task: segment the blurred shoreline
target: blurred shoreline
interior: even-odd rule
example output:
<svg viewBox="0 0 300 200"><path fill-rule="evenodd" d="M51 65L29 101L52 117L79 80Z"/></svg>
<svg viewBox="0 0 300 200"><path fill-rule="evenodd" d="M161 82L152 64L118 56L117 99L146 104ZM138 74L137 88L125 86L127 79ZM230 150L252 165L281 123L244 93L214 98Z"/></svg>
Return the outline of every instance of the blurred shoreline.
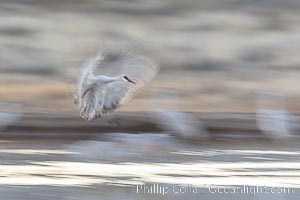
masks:
<svg viewBox="0 0 300 200"><path fill-rule="evenodd" d="M107 133L130 133L134 134L151 133L166 133L177 134L176 132L168 131L159 125L154 112L119 112L101 119L98 119L88 122L80 118L80 116L74 113L25 113L21 119L15 123L2 128L0 135L4 138L8 137L17 138L27 137L28 138L49 138L53 137L68 138L76 137L81 138L86 138ZM202 140L210 139L214 140L223 139L243 139L247 140L252 139L272 139L262 133L257 127L255 119L255 114L251 113L231 113L221 112L215 113L211 112L207 113L194 112L192 113L187 113L194 118L196 124L199 123L209 131L209 138L202 138ZM300 135L295 134L290 138L295 139L300 138ZM199 135L202 135L201 130L199 130ZM195 139L200 141L201 139L195 137Z"/></svg>

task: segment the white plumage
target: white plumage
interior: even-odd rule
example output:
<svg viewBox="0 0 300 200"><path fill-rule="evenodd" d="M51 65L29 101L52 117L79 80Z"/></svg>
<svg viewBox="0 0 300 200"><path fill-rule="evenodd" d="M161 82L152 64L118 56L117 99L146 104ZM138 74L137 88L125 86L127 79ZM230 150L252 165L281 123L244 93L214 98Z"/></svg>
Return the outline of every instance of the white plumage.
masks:
<svg viewBox="0 0 300 200"><path fill-rule="evenodd" d="M20 103L4 102L0 102L0 109L3 111L0 111L0 130L1 130L7 126L14 124L20 120L22 118L23 114L23 105Z"/></svg>
<svg viewBox="0 0 300 200"><path fill-rule="evenodd" d="M201 140L210 138L210 134L206 127L200 119L189 113L183 112L178 109L180 106L181 100L176 89L172 88L162 88L158 89L152 90L153 97L152 104L153 102L154 118L154 122L159 126L165 131L174 135L180 138L190 140ZM164 108L163 105L158 102L155 103L155 99L159 99L162 98L168 98L168 108Z"/></svg>
<svg viewBox="0 0 300 200"><path fill-rule="evenodd" d="M297 121L299 121L298 117L290 113L285 107L286 99L285 100L286 94L282 93L266 91L257 92L257 101L256 120L256 124L259 130L268 137L273 139L284 138L292 137L294 132L299 128Z"/></svg>
<svg viewBox="0 0 300 200"><path fill-rule="evenodd" d="M81 115L85 120L89 121L95 118L99 118L106 114L117 109L133 98L138 89L140 89L146 83L154 78L158 71L158 67L154 61L149 58L135 54L127 49L120 54L120 55L109 67L111 72L113 72L114 76L99 75L95 77L94 72L96 67L101 70L104 57L102 53L99 54L84 64L77 82L77 90L74 96L74 102Z"/></svg>

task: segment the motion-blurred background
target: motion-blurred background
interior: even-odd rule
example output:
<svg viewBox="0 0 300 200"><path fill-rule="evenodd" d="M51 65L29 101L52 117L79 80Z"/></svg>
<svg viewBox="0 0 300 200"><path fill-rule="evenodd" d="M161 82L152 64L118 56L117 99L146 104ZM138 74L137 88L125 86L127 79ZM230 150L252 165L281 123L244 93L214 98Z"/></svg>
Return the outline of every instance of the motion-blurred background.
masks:
<svg viewBox="0 0 300 200"><path fill-rule="evenodd" d="M191 0L168 0L164 1L152 0L109 1L93 0L80 1L74 0L55 1L41 0L3 0L0 5L0 49L1 75L0 96L2 101L13 101L25 103L24 110L33 112L64 111L74 111L68 92L69 88L64 81L65 69L76 59L78 66L104 41L108 41L116 52L120 51L119 46L133 39L143 40L154 46L160 58L155 58L161 67L161 71L155 81L151 84L150 88L174 89L180 98L179 109L185 111L214 111L247 112L255 110L256 106L257 91L265 90L278 93L283 93L286 97L288 109L297 112L300 108L298 101L300 93L297 86L299 79L299 72L300 29L298 25L300 20L299 8L300 4L297 0L264 0L260 1L244 0L220 0L216 1L204 0L199 1ZM149 110L147 102L149 93L141 93L136 100L128 105L124 110ZM160 98L160 105L166 106L170 98L166 95Z"/></svg>
<svg viewBox="0 0 300 200"><path fill-rule="evenodd" d="M0 192L0 199L90 199L225 199L298 199L300 195L299 131L300 91L298 87L300 76L300 1L294 0L102 0L0 0ZM72 93L75 85L70 82L69 70L78 67L102 45L108 43L111 50L108 57L114 58L128 42L133 40L140 41L151 53L151 58L157 62L161 68L158 76L127 105L110 117L115 121L97 120L89 123L80 118L72 102ZM136 186L144 184L167 184L170 188L175 185L190 185L204 189L204 193L196 194L136 194ZM206 188L216 186L231 188L235 186L254 186L288 188L293 189L287 194L279 192L274 194L264 193L213 194Z"/></svg>

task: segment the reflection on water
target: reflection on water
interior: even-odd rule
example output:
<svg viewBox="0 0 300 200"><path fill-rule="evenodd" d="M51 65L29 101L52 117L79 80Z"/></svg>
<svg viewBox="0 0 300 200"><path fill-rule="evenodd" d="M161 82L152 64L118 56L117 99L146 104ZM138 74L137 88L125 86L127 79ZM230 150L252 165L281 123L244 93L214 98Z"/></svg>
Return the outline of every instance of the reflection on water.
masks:
<svg viewBox="0 0 300 200"><path fill-rule="evenodd" d="M78 186L83 187L101 184L133 185L145 183L184 184L191 184L202 187L208 184L215 185L250 185L288 187L300 188L300 165L299 158L300 151L294 151L293 147L285 148L280 149L269 144L260 145L254 144L239 146L232 148L232 144L226 145L218 145L214 144L203 146L195 146L187 144L179 146L177 142L169 137L170 141L167 145L174 147L159 154L153 154L154 150L150 151L139 151L140 146L135 147L133 143L126 143L126 134L123 134L121 141L110 142L116 149L121 148L127 148L136 149L136 155L130 157L130 161L122 161L114 159L106 159L110 156L113 157L112 148L107 148L107 141L95 141L94 146L84 145L87 151L95 154L92 158L82 153L80 148L70 150L70 144L67 145L62 142L48 144L32 145L31 143L18 148L18 143L13 142L7 143L3 143L6 147L0 150L0 154L6 155L2 161L0 168L0 184L5 185L22 185L69 186ZM143 141L143 133L137 140L140 145L147 142L152 134L145 136ZM102 154L96 153L100 150L103 154L107 153L107 157L103 158ZM265 146L269 146L269 150L265 150ZM18 156L23 156L21 162ZM123 151L125 156L129 152ZM122 155L121 150L118 156ZM73 144L81 144L77 142Z"/></svg>
<svg viewBox="0 0 300 200"><path fill-rule="evenodd" d="M244 154L242 153L249 155L265 155L263 156L270 155L300 155L300 151L296 151L292 152L286 151L266 150L215 150L211 151L184 151L176 152L177 154L190 155L214 156L215 155L233 155Z"/></svg>
<svg viewBox="0 0 300 200"><path fill-rule="evenodd" d="M266 161L258 163L256 162L248 162L226 163L222 162L188 163L133 163L111 164L94 163L72 162L67 162L62 161L58 162L34 162L24 165L2 165L0 168L1 173L0 184L11 185L50 185L81 186L86 186L103 183L128 185L129 184L135 185L147 182L175 184L191 184L197 186L204 186L208 184L213 185L248 185L265 186L288 187L300 188L299 173L300 163L286 162L276 162ZM259 182L256 180L259 176Z"/></svg>

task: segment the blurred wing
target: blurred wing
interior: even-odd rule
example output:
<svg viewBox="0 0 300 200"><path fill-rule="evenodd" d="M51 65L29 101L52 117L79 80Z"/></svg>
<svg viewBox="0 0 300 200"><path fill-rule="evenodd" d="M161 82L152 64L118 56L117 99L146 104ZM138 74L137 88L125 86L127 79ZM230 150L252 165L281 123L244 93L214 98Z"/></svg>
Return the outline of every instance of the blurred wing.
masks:
<svg viewBox="0 0 300 200"><path fill-rule="evenodd" d="M119 67L119 75L125 75L131 80L135 82L135 84L127 82L116 82L110 83L107 87L105 94L104 103L103 113L107 113L121 107L123 105L135 96L136 92L155 77L159 69L156 63L150 59L145 57L134 55L130 53L122 54L121 55L117 62Z"/></svg>
<svg viewBox="0 0 300 200"><path fill-rule="evenodd" d="M101 104L101 100L103 96L101 91L97 88L96 87L92 87L85 91L85 92L83 97L81 101L83 106L80 107L80 114L85 120L89 121L93 119L97 116L97 109L99 105L99 101Z"/></svg>
<svg viewBox="0 0 300 200"><path fill-rule="evenodd" d="M94 58L89 60L89 61L84 64L80 71L80 75L77 82L77 90L73 100L74 100L74 104L79 108L81 107L82 103L81 98L86 91L88 86L91 83L89 82L93 77L94 79L93 71L96 66L100 66L99 65L103 59L103 57L102 53L100 53Z"/></svg>

